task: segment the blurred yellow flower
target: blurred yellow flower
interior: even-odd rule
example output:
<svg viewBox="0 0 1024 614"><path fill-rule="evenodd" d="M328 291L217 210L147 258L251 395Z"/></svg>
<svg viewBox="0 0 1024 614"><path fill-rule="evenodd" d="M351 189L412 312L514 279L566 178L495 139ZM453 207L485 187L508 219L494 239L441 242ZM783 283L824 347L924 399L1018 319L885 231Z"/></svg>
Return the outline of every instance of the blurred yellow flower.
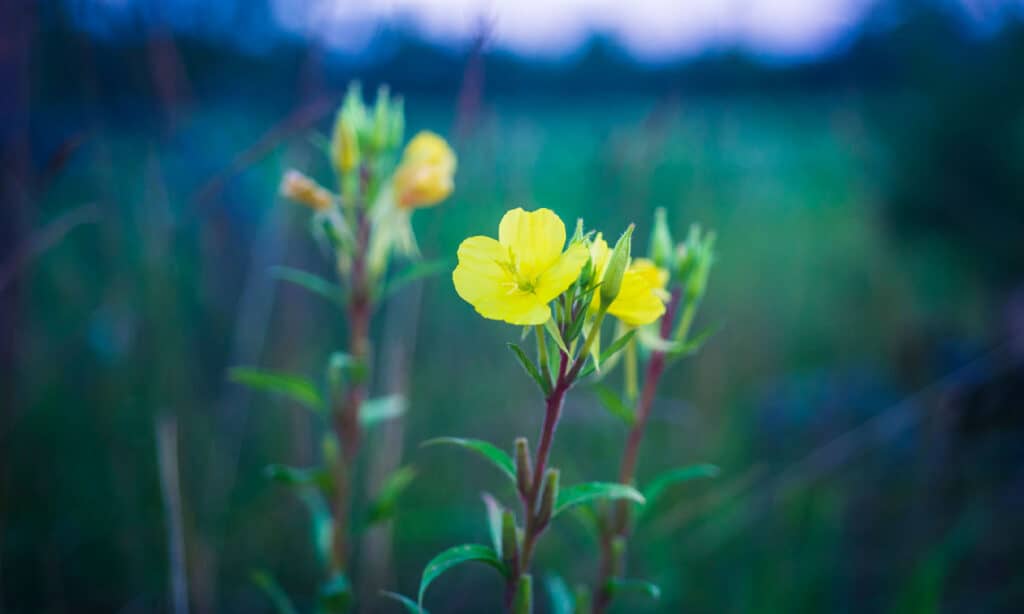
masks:
<svg viewBox="0 0 1024 614"><path fill-rule="evenodd" d="M405 208L415 208L435 205L449 196L453 189L453 177L457 163L456 156L446 141L437 134L427 131L421 131L409 142L404 150L401 162L394 174L394 185L398 206Z"/></svg>
<svg viewBox="0 0 1024 614"><path fill-rule="evenodd" d="M642 326L656 321L665 311L664 302L667 298L665 289L668 279L668 272L656 266L651 260L640 258L632 260L624 275L620 291L608 308L608 313L630 326ZM600 232L590 241L590 255L594 268L595 279L602 279L608 266L611 250ZM596 310L599 305L599 297L595 294L591 307Z"/></svg>
<svg viewBox="0 0 1024 614"><path fill-rule="evenodd" d="M517 208L507 212L500 222L498 240L483 236L474 236L463 241L458 250L458 264L453 273L453 280L457 293L484 317L523 326L543 324L551 317L549 303L575 282L588 258L587 248L581 243L573 243L563 252L566 236L565 225L552 210L540 209L530 212Z"/></svg>
<svg viewBox="0 0 1024 614"><path fill-rule="evenodd" d="M279 191L281 195L294 201L307 206L319 212L327 211L332 205L333 201L332 194L312 179L297 170L292 169L287 171L280 184Z"/></svg>

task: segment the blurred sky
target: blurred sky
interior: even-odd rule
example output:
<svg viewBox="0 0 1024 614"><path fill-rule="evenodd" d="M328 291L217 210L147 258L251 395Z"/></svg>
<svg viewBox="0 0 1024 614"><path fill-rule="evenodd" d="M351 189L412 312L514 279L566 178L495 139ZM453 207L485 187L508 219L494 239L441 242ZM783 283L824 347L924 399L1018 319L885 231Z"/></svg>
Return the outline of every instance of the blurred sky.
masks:
<svg viewBox="0 0 1024 614"><path fill-rule="evenodd" d="M142 22L170 24L175 30L199 33L229 32L241 46L254 50L266 49L281 36L315 37L342 54L358 58L372 53L383 29L400 28L415 32L431 43L464 47L485 28L491 45L524 56L552 59L569 57L594 35L609 36L638 61L669 61L720 49L741 48L767 58L783 60L813 58L841 47L869 16L898 19L899 11L922 1L840 0L311 0L64 0L80 26L102 35L120 35ZM1007 10L1021 11L1024 0L938 0L980 33L998 27Z"/></svg>

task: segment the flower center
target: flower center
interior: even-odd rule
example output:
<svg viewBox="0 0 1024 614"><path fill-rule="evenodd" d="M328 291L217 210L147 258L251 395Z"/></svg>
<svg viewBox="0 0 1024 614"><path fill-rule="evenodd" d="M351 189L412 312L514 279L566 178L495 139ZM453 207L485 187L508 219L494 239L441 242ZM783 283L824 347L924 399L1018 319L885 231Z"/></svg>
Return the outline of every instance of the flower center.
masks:
<svg viewBox="0 0 1024 614"><path fill-rule="evenodd" d="M525 293L533 293L536 288L538 279L534 277L532 278L522 273L519 269L516 256L510 249L509 252L509 260L504 262L499 263L509 274L512 280L508 285L518 291Z"/></svg>

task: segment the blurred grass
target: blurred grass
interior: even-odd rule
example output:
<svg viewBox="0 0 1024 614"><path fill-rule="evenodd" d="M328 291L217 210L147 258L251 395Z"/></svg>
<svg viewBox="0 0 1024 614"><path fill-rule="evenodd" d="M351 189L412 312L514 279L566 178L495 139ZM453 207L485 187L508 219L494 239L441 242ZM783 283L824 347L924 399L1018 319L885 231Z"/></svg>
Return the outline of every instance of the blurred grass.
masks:
<svg viewBox="0 0 1024 614"><path fill-rule="evenodd" d="M861 611L850 599L869 587L879 593L865 602L881 608L898 594L901 611L930 611L949 561L929 554L929 541L907 543L896 578L882 578L863 568L863 548L850 519L865 494L860 485L891 457L887 450L764 511L751 526L735 519L754 504L743 493L844 428L855 425L919 383L906 370L901 353L909 338L934 325L979 337L985 298L967 272L938 247L912 253L887 238L878 220L884 152L871 114L889 103L842 97L556 100L541 98L494 99L471 134L455 143L460 159L456 194L447 204L415 216L420 243L427 256L453 258L457 243L471 234L491 234L507 207L545 207L614 236L632 220L646 237L654 206L665 206L678 236L694 221L719 232L719 257L699 326L722 326L700 355L669 372L641 460L641 480L666 467L712 461L724 469L720 479L683 487L662 513L671 518L632 552L633 572L662 583L663 602L625 601L619 611L776 612ZM304 136L298 134L240 173L223 175L225 167L281 117L233 101L191 109L171 137L157 135L143 118L92 117L87 143L36 202L40 222L86 202L98 203L101 221L73 232L29 270L21 380L26 409L11 438L18 498L11 503L5 575L24 611L55 611L74 607L141 611L160 608L165 594L166 561L151 421L162 411L178 415L191 582L199 592L218 566L219 611L259 611L268 608L247 580L252 568L271 569L293 595L309 594L315 582L305 511L291 494L264 481L261 466L271 462L308 463L316 455L313 423L300 409L263 396L239 394L225 378L244 346L258 365L318 375L328 352L343 347L342 327L330 305L271 279L266 267L283 263L330 275L330 265L306 238L306 212L276 200L276 182L285 168L294 164L328 180L327 167ZM479 493L501 483L494 471L457 450L417 448L418 441L437 435L471 436L510 446L514 433L535 437L541 420L539 400L503 346L520 331L478 318L441 275L424 285L420 310L408 311L402 293L386 309L417 321L405 458L421 470L396 521L397 590L410 593L427 558L443 547L487 536ZM612 478L623 433L582 387L572 394L552 459L569 481ZM495 607L499 581L483 569L466 568L439 580L428 602L436 611L480 611ZM567 518L540 551L541 567L567 569L570 582L586 581L593 570L593 546ZM410 126L443 130L454 123L448 100L410 100ZM883 487L897 494L913 477L898 472ZM222 476L232 462L231 440L238 443L237 481ZM875 494L897 508L908 504L897 495ZM217 175L219 189L203 193Z"/></svg>

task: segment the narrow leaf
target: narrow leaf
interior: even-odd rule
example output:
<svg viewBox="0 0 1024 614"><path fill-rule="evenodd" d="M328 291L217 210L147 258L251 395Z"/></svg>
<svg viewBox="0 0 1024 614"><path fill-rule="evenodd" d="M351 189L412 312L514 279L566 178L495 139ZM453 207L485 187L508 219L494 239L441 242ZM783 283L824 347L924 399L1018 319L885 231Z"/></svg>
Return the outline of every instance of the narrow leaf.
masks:
<svg viewBox="0 0 1024 614"><path fill-rule="evenodd" d="M550 318L544 323L544 328L552 338L560 350L567 355L570 353L555 322L555 318Z"/></svg>
<svg viewBox="0 0 1024 614"><path fill-rule="evenodd" d="M551 393L551 386L547 379L542 376L538 368L528 356L523 351L518 345L509 342L507 345L513 352L528 375L538 384L545 394Z"/></svg>
<svg viewBox="0 0 1024 614"><path fill-rule="evenodd" d="M312 486L324 491L330 488L330 480L328 472L323 467L297 468L279 464L270 464L265 469L265 475L270 479L278 483L289 486Z"/></svg>
<svg viewBox="0 0 1024 614"><path fill-rule="evenodd" d="M466 544L453 547L441 553L432 559L427 565L422 576L418 594L418 605L422 606L424 594L431 583L438 577L451 568L465 562L475 561L492 566L504 575L508 572L500 558L494 550L486 546L478 544Z"/></svg>
<svg viewBox="0 0 1024 614"><path fill-rule="evenodd" d="M644 510L652 509L654 504L667 488L675 484L694 479L717 477L720 471L717 466L710 464L698 464L669 470L655 477L643 490L643 495L648 500Z"/></svg>
<svg viewBox="0 0 1024 614"><path fill-rule="evenodd" d="M248 367L234 367L229 372L229 380L257 390L272 392L289 398L304 405L309 408L318 411L323 409L324 403L315 385L307 379L301 376Z"/></svg>
<svg viewBox="0 0 1024 614"><path fill-rule="evenodd" d="M545 577L545 585L550 601L552 614L573 614L575 607L575 601L569 588L561 576L555 574L551 574Z"/></svg>
<svg viewBox="0 0 1024 614"><path fill-rule="evenodd" d="M415 467L407 466L398 469L389 475L385 480L374 500L370 505L367 516L367 524L370 525L384 521L392 517L395 511L398 497L402 494L415 478L416 472Z"/></svg>
<svg viewBox="0 0 1024 614"><path fill-rule="evenodd" d="M500 503L491 495L485 492L481 494L486 508L489 532L495 552L501 557L502 555L502 515L503 509Z"/></svg>
<svg viewBox="0 0 1024 614"><path fill-rule="evenodd" d="M326 564L330 561L333 535L333 523L329 508L323 494L313 489L305 489L301 497L311 516L313 540L321 563Z"/></svg>
<svg viewBox="0 0 1024 614"><path fill-rule="evenodd" d="M636 333L636 329L632 329L617 339L606 349L600 355L600 360L602 363L607 361L619 351L624 348L627 343L631 340ZM594 361L589 361L587 365L581 370L580 377L584 377L592 374L595 370Z"/></svg>
<svg viewBox="0 0 1024 614"><path fill-rule="evenodd" d="M602 384L598 384L594 386L593 391L601 403L612 415L621 420L628 426L632 426L635 421L635 415L633 409L626 405L616 393L608 387Z"/></svg>
<svg viewBox="0 0 1024 614"><path fill-rule="evenodd" d="M419 262L408 267L389 281L381 293L381 298L385 299L393 295L403 288L415 281L446 271L450 268L450 264L447 260L442 259L438 260Z"/></svg>
<svg viewBox="0 0 1024 614"><path fill-rule="evenodd" d="M294 268L282 266L275 266L270 269L271 276L298 285L311 292L319 295L340 306L344 306L344 292L341 287L317 275Z"/></svg>
<svg viewBox="0 0 1024 614"><path fill-rule="evenodd" d="M694 337L677 347L674 356L681 357L691 355L695 353L705 344L707 340L715 334L721 329L721 325L715 325L709 327Z"/></svg>
<svg viewBox="0 0 1024 614"><path fill-rule="evenodd" d="M359 416L360 424L365 428L373 426L381 422L398 417L404 414L406 407L405 398L399 394L371 399L364 401L360 408Z"/></svg>
<svg viewBox="0 0 1024 614"><path fill-rule="evenodd" d="M498 467L511 481L515 484L515 473L514 462L508 454L499 448L485 441L472 439L449 437L440 437L423 442L420 446L428 446L442 444L447 444L460 446L478 453Z"/></svg>
<svg viewBox="0 0 1024 614"><path fill-rule="evenodd" d="M297 614L297 610L290 598L272 576L268 573L264 571L254 571L251 575L251 579L254 584L262 590L274 606L274 610L279 614Z"/></svg>
<svg viewBox="0 0 1024 614"><path fill-rule="evenodd" d="M559 493L553 516L556 516L563 511L579 504L598 499L630 499L642 504L646 502L643 495L633 487L617 483L591 482L576 485L562 489Z"/></svg>
<svg viewBox="0 0 1024 614"><path fill-rule="evenodd" d="M413 600L403 595L388 591L381 591L381 595L401 603L410 614L428 614L427 610L421 607Z"/></svg>
<svg viewBox="0 0 1024 614"><path fill-rule="evenodd" d="M628 592L635 592L644 594L655 600L660 599L661 595L660 587L650 582L634 579L628 579L614 578L609 581L608 587L612 596Z"/></svg>

